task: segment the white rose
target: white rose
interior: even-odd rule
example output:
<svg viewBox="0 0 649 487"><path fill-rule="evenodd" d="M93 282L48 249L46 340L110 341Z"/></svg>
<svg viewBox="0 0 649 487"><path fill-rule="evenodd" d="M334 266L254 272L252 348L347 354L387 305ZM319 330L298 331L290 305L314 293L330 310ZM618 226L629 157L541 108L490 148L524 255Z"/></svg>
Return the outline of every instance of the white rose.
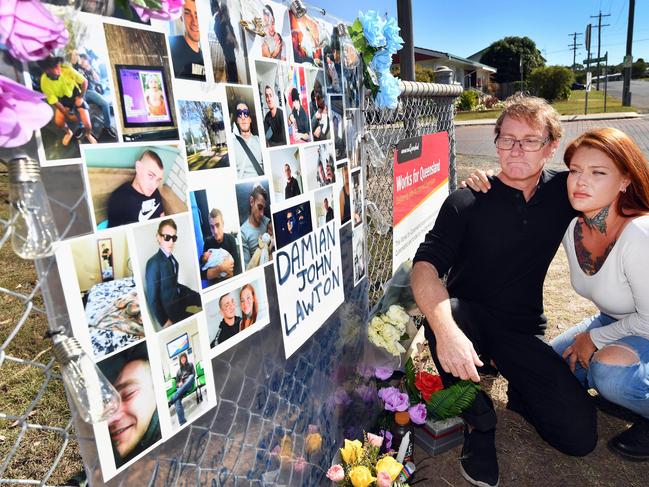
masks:
<svg viewBox="0 0 649 487"><path fill-rule="evenodd" d="M396 305L391 305L386 314L390 321L396 324L404 326L405 331L405 325L410 319L409 315L405 311L402 306Z"/></svg>

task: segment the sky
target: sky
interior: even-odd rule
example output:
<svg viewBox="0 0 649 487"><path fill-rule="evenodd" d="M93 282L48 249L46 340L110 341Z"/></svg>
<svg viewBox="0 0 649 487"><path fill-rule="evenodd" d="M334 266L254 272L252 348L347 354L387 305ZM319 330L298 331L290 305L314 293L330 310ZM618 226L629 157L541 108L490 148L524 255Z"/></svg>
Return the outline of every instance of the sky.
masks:
<svg viewBox="0 0 649 487"><path fill-rule="evenodd" d="M507 36L528 36L534 41L549 65L573 65L573 52L569 46L573 41L572 33L578 32L577 43L583 45L577 48L577 63L586 59L586 51L583 46L586 25L592 22L591 57L597 57L597 18L591 18L600 12L611 16L602 18L602 24L611 24L601 29L601 55L608 51L610 64L621 64L626 51L627 28L629 0L480 0L412 0L414 37L415 46L467 57L486 47L495 41ZM384 15L397 16L396 0L318 0L308 4L325 9L327 13L350 22L356 18L359 11L375 10ZM633 52L634 60L641 57L649 62L649 0L635 0L635 10Z"/></svg>

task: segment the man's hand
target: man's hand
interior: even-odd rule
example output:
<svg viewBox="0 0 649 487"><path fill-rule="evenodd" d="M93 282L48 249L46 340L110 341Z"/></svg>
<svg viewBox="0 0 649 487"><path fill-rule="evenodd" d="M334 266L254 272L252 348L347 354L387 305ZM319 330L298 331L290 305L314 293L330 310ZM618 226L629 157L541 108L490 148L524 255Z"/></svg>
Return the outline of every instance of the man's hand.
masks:
<svg viewBox="0 0 649 487"><path fill-rule="evenodd" d="M576 335L573 344L566 348L563 354L563 358L569 360L570 369L574 372L577 360L581 364L584 369L588 369L591 357L597 349L588 332L583 332Z"/></svg>
<svg viewBox="0 0 649 487"><path fill-rule="evenodd" d="M436 347L438 358L444 370L454 376L464 380L471 380L477 383L480 379L477 371L476 366L480 367L484 364L479 358L475 350L471 341L458 329L447 333L436 335L437 346Z"/></svg>
<svg viewBox="0 0 649 487"><path fill-rule="evenodd" d="M459 186L462 188L468 187L475 191L480 192L486 193L490 190L491 186L487 176L494 176L494 171L490 169L486 172L479 169L477 169L468 176L468 178L460 182Z"/></svg>

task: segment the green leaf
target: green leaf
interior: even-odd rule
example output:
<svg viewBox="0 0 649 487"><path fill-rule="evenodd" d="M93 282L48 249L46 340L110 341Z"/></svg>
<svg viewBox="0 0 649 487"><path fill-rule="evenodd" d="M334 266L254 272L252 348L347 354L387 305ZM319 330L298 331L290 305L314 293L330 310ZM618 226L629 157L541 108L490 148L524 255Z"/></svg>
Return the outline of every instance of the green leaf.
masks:
<svg viewBox="0 0 649 487"><path fill-rule="evenodd" d="M479 386L471 381L464 380L456 383L449 387L432 394L429 400L426 404L427 411L435 419L447 419L458 415L471 406L480 388Z"/></svg>
<svg viewBox="0 0 649 487"><path fill-rule="evenodd" d="M363 32L363 28L361 23L358 17L348 29L350 33L361 33Z"/></svg>
<svg viewBox="0 0 649 487"><path fill-rule="evenodd" d="M162 9L162 1L160 0L145 0L145 4L146 3L148 8L152 10L156 10L158 11Z"/></svg>

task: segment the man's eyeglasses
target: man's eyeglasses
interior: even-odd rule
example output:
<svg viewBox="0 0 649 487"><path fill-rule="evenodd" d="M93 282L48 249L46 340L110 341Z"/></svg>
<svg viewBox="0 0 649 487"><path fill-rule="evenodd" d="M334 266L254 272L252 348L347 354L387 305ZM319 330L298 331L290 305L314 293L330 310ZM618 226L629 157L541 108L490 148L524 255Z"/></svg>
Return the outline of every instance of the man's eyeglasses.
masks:
<svg viewBox="0 0 649 487"><path fill-rule="evenodd" d="M247 119L250 115L250 110L248 109L237 109L236 114L237 112L237 117L240 118L246 117Z"/></svg>
<svg viewBox="0 0 649 487"><path fill-rule="evenodd" d="M520 140L510 137L497 137L494 141L497 148L501 150L512 150L517 142L522 151L529 152L536 152L542 149L542 147L552 138L549 136L544 139L527 138Z"/></svg>
<svg viewBox="0 0 649 487"><path fill-rule="evenodd" d="M176 242L178 238L178 236L177 235L165 234L159 234L164 240L164 241L168 242L171 240L172 242Z"/></svg>

